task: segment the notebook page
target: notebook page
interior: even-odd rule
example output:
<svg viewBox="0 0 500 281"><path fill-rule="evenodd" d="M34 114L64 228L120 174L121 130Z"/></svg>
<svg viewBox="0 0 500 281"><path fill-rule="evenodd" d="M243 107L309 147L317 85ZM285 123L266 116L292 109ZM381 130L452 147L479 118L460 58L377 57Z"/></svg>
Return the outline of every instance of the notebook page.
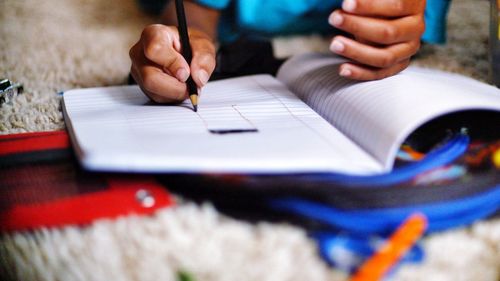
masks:
<svg viewBox="0 0 500 281"><path fill-rule="evenodd" d="M355 82L337 76L338 67L344 60L335 56L310 54L296 57L285 63L278 74L278 79L286 84L289 88L333 125L359 144L376 158L388 169L392 167L398 148L411 132L424 123L438 116L457 111L480 109L500 111L500 97L499 90L493 87L462 76L433 70L411 67L399 74L382 80L365 82Z"/></svg>
<svg viewBox="0 0 500 281"><path fill-rule="evenodd" d="M129 86L74 90L66 92L63 97L65 117L80 158L86 168L94 170L152 172L202 172L257 173L319 172L334 171L358 174L369 174L383 171L381 165L374 159L318 115L271 76L258 75L212 82L205 86L199 98L199 109L197 113L193 112L188 101L178 105L163 105L151 104L137 86ZM214 129L223 130L250 130L242 133L216 134L209 132Z"/></svg>

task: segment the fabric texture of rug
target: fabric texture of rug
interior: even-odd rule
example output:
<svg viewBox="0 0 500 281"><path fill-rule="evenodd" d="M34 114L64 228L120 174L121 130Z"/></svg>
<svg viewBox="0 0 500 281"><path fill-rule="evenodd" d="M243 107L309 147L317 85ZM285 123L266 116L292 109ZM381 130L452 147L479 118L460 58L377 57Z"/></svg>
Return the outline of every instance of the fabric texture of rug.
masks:
<svg viewBox="0 0 500 281"><path fill-rule="evenodd" d="M41 229L34 232L3 234L0 239L0 260L12 278L18 280L175 280L175 272L180 269L191 271L198 280L346 280L345 275L329 267L318 257L314 243L301 229L284 224L259 223L253 224L229 218L221 214L208 204L200 206L189 202L181 202L178 207L163 210L150 217L131 216L112 221L103 219L83 228L72 226L60 229ZM11 104L0 108L0 134L34 131L64 129L58 92L74 88L124 84L129 71L128 49L138 37L142 27L156 20L141 13L133 0L111 1L87 0L1 0L0 5L0 75L25 84L25 92ZM393 280L500 280L500 219L480 222L468 228L452 230L425 238L426 259L422 264L402 266L393 276ZM489 7L489 0L453 0L449 23L449 43L443 46L424 46L415 60L414 64L461 73L485 81L489 81L487 48ZM279 39L275 41L277 56L285 56L307 50L325 51L324 40L313 36L309 38Z"/></svg>

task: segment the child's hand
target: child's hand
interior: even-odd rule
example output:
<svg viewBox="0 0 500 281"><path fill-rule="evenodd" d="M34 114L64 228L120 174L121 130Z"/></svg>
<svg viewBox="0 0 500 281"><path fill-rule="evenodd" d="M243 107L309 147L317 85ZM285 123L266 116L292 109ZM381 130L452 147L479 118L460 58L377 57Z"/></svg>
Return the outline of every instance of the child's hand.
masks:
<svg viewBox="0 0 500 281"><path fill-rule="evenodd" d="M146 27L143 31L140 39L130 50L130 55L132 62L131 73L133 77L147 96L156 102L163 103L169 103L180 102L188 98L187 90L185 82L191 73L194 81L200 88L206 84L215 67L215 47L209 37L202 32L195 29L189 29L190 42L192 49L193 58L190 67L182 55L179 35L176 27L156 24Z"/></svg>
<svg viewBox="0 0 500 281"><path fill-rule="evenodd" d="M379 79L393 75L403 70L409 65L410 57L416 53L420 47L420 38L425 28L424 19L425 0L343 0L342 10L335 10L330 16L329 21L332 25L353 35L354 40L343 36L335 36L329 48L334 52L351 59L358 64L346 63L340 67L340 75L358 80L370 80Z"/></svg>

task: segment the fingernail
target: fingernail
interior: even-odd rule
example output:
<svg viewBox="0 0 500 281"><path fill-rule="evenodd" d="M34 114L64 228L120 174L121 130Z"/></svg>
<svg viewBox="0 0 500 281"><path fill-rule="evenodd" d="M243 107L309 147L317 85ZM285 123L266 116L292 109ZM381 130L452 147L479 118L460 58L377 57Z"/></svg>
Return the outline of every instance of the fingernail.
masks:
<svg viewBox="0 0 500 281"><path fill-rule="evenodd" d="M330 46L330 49L332 52L339 53L343 52L345 48L345 46L342 42L338 40L334 40Z"/></svg>
<svg viewBox="0 0 500 281"><path fill-rule="evenodd" d="M201 85L205 85L208 82L209 78L209 77L208 73L204 70L200 70L199 72L198 70L198 77L200 81L203 84Z"/></svg>
<svg viewBox="0 0 500 281"><path fill-rule="evenodd" d="M329 19L330 24L334 26L340 26L343 22L344 18L343 17L340 13L336 12L333 12Z"/></svg>
<svg viewBox="0 0 500 281"><path fill-rule="evenodd" d="M186 82L189 77L189 73L184 68L180 68L176 73L176 77L179 81L184 82Z"/></svg>
<svg viewBox="0 0 500 281"><path fill-rule="evenodd" d="M349 12L354 12L356 8L357 2L356 4L356 0L344 0L342 5L342 9Z"/></svg>
<svg viewBox="0 0 500 281"><path fill-rule="evenodd" d="M339 74L341 75L339 76L348 77L352 75L352 71L350 69L346 68L342 68Z"/></svg>

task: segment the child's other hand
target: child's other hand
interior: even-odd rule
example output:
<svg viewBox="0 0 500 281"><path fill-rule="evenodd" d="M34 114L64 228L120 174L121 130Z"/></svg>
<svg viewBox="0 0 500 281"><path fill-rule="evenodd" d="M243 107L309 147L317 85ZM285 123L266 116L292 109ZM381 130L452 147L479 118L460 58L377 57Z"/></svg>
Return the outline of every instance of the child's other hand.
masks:
<svg viewBox="0 0 500 281"><path fill-rule="evenodd" d="M334 26L353 35L354 40L343 36L335 36L329 48L334 52L351 59L357 64L346 63L340 66L340 75L358 80L371 80L384 78L395 74L403 70L409 65L410 57L416 53L420 47L420 38L425 29L424 18L425 0L343 0L342 10L335 10L329 17L329 22Z"/></svg>
<svg viewBox="0 0 500 281"><path fill-rule="evenodd" d="M189 29L190 42L192 49L193 58L190 67L181 54L181 47L177 27L155 24L147 27L143 30L141 37L137 43L130 50L130 57L132 61L131 72L133 77L147 96L156 102L161 103L171 103L180 102L188 98L187 88L185 83L191 72L194 81L200 88L206 84L215 67L215 47L209 37L202 32L195 29Z"/></svg>

